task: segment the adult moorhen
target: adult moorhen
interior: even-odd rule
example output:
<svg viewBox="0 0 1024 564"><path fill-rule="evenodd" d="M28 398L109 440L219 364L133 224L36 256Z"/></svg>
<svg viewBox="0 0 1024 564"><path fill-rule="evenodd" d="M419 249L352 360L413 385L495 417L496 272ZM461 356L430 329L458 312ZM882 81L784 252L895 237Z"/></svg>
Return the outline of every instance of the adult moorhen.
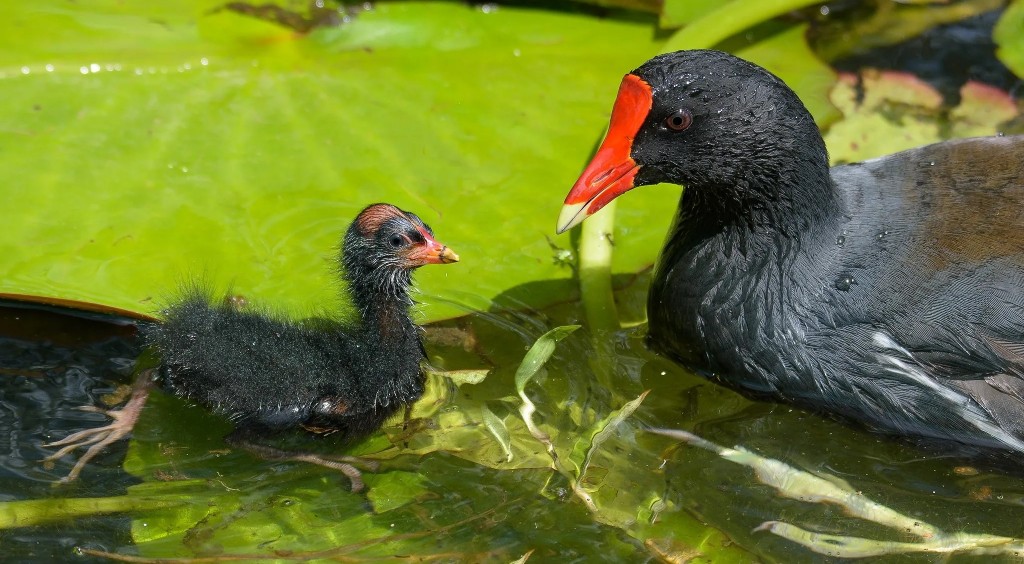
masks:
<svg viewBox="0 0 1024 564"><path fill-rule="evenodd" d="M996 137L948 141L857 164L829 168L825 145L809 113L791 89L765 69L722 52L696 49L657 56L623 78L604 142L567 197L557 227L564 232L632 187L663 182L685 185L677 215L654 275L648 301L649 335L653 347L751 395L775 397L860 421L888 433L922 436L1021 452L1024 447L1024 137Z"/></svg>
<svg viewBox="0 0 1024 564"><path fill-rule="evenodd" d="M233 442L267 457L307 460L344 471L352 480L353 490L362 489L359 474L348 457L327 459L307 454L296 454L249 442L248 437L300 426L310 430L340 432L353 439L374 432L392 415L421 396L425 387L420 365L425 356L419 328L409 317L411 273L422 265L458 262L455 252L435 240L431 229L414 214L385 203L365 207L348 229L342 245L341 260L352 301L358 310L358 319L350 323L322 320L298 323L232 305L228 300L213 305L208 295L195 289L165 311L163 322L143 329L144 340L162 356L159 374L167 390L227 416L237 424ZM75 480L85 464L107 445L130 433L149 392L151 374L142 374L131 398L122 410L108 412L116 421L105 427L82 431L49 445L64 447L46 460L58 459L80 446L92 445L64 480Z"/></svg>

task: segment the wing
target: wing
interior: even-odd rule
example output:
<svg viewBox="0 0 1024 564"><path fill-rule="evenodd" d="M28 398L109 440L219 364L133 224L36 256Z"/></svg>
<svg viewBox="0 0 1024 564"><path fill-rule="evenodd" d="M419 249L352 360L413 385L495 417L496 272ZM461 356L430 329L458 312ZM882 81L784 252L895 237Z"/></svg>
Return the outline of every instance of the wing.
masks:
<svg viewBox="0 0 1024 564"><path fill-rule="evenodd" d="M823 370L831 371L847 401L859 402L880 425L889 420L905 431L1024 451L1024 197L1024 136L959 140L924 147L862 163L833 169L833 180L845 191L851 219L841 232L846 246L837 250L835 267L821 286L846 275L857 283L840 291L827 290L824 299L832 305L815 330L811 345L821 351Z"/></svg>

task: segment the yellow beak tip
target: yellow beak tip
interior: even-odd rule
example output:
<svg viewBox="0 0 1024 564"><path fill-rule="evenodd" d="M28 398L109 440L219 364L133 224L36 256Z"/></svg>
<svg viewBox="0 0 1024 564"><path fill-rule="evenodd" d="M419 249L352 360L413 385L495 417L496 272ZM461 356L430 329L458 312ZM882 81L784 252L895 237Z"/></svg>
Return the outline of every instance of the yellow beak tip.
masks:
<svg viewBox="0 0 1024 564"><path fill-rule="evenodd" d="M560 234L577 225L586 219L589 215L585 210L587 202L577 204L565 204L560 213L557 222L556 233Z"/></svg>

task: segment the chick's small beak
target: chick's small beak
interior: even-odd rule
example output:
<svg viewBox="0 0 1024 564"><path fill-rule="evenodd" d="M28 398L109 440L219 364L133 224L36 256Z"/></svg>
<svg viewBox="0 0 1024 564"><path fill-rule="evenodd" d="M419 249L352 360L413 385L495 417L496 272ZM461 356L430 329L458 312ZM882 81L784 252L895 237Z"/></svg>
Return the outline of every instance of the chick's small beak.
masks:
<svg viewBox="0 0 1024 564"><path fill-rule="evenodd" d="M582 222L585 218L599 210L618 196L634 187L635 177L641 166L631 157L634 138L646 119L652 106L653 96L651 88L644 80L632 73L624 77L612 112L608 133L594 157L570 191L566 198L557 223L557 233L561 233Z"/></svg>
<svg viewBox="0 0 1024 564"><path fill-rule="evenodd" d="M422 234L424 239L422 243L415 246L407 256L410 261L417 266L429 264L447 264L454 263L459 261L459 256L447 246L442 244L436 240L430 235L424 231Z"/></svg>

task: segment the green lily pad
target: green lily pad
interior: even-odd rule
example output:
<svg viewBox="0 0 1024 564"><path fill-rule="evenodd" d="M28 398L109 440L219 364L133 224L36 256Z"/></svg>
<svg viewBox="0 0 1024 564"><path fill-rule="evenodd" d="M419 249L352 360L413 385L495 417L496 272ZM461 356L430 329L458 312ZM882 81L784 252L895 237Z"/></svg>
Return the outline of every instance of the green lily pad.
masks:
<svg viewBox="0 0 1024 564"><path fill-rule="evenodd" d="M231 292L303 316L336 306L339 290L332 271L340 235L357 212L370 202L387 201L419 213L464 260L459 265L425 268L419 274L425 319L459 314L532 279L568 279L572 271L556 262L548 238L558 203L550 198L570 187L606 118L620 74L657 52L660 43L650 34L651 22L501 7L492 11L454 3L382 4L339 27L318 29L307 35L228 11L211 11L218 3L184 0L142 4L113 2L74 4L55 1L13 5L0 23L0 93L8 110L0 120L0 169L7 180L2 193L8 213L0 249L0 292L80 300L152 315L184 281L200 276L212 289ZM641 228L623 240L617 268L634 271L653 261L661 235ZM529 295L529 304L542 305L567 297L559 292ZM623 214L625 231L644 224L643 214Z"/></svg>

